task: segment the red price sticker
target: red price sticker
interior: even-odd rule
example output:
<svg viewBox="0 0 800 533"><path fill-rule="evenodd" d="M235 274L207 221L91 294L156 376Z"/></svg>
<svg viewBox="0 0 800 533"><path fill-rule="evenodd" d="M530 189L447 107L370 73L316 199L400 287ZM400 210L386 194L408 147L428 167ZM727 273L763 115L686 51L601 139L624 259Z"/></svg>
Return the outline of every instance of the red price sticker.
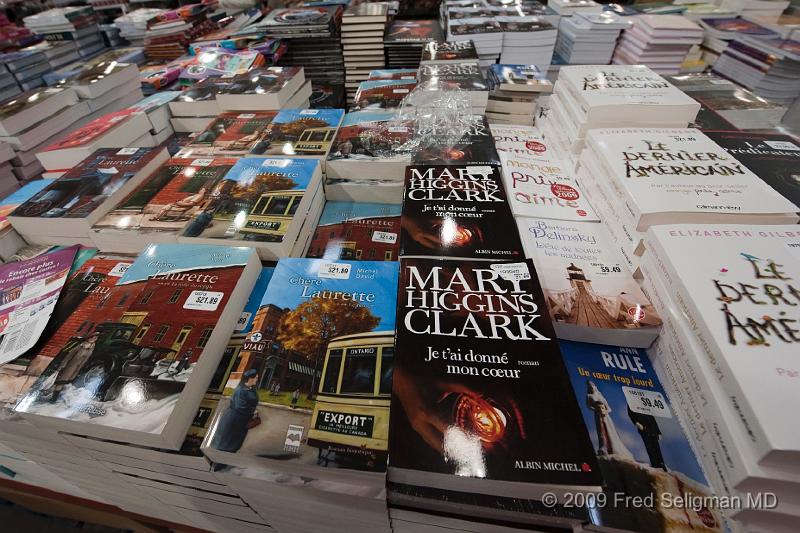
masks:
<svg viewBox="0 0 800 533"><path fill-rule="evenodd" d="M525 145L527 149L540 153L544 153L547 149L543 143L537 141L526 141Z"/></svg>
<svg viewBox="0 0 800 533"><path fill-rule="evenodd" d="M645 312L643 308L639 306L635 306L628 308L627 313L631 318L634 322L638 322L642 321L645 317Z"/></svg>
<svg viewBox="0 0 800 533"><path fill-rule="evenodd" d="M578 200L579 194L577 190L573 187L569 185L561 183L553 183L551 186L551 192L558 198L564 200Z"/></svg>

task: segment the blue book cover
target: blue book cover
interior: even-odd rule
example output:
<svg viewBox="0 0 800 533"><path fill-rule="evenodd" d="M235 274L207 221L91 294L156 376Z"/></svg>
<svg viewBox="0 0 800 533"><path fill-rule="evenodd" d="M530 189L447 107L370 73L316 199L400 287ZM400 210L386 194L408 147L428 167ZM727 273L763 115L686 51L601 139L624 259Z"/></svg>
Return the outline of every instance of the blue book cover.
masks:
<svg viewBox="0 0 800 533"><path fill-rule="evenodd" d="M357 111L355 112L350 112L345 115L342 122L341 127L352 126L366 123L381 122L386 122L391 120L395 117L395 113L392 111Z"/></svg>
<svg viewBox="0 0 800 533"><path fill-rule="evenodd" d="M146 97L130 107L143 112L148 112L154 109L164 106L181 94L181 91L161 91Z"/></svg>
<svg viewBox="0 0 800 533"><path fill-rule="evenodd" d="M338 202L328 201L325 206L309 246L306 257L336 260L341 259L397 261L398 257L401 214L402 205L388 204L348 202Z"/></svg>
<svg viewBox="0 0 800 533"><path fill-rule="evenodd" d="M242 378L228 384L233 387L230 401L223 401L205 444L209 455L222 463L246 467L261 464L264 459L296 462L303 465L337 466L379 471L385 469L393 362L398 272L398 262L334 262L322 259L285 258L280 260L258 307L235 373Z"/></svg>
<svg viewBox="0 0 800 533"><path fill-rule="evenodd" d="M282 242L305 195L307 189L318 174L319 160L311 159L278 157L274 158L254 157L244 157L239 160L214 187L210 194L210 200L204 207L185 227L183 236L228 241Z"/></svg>
<svg viewBox="0 0 800 533"><path fill-rule="evenodd" d="M7 215L14 211L20 205L24 203L43 189L54 182L52 180L40 179L28 183L4 198L0 202L0 231L4 230L10 225L7 219Z"/></svg>
<svg viewBox="0 0 800 533"><path fill-rule="evenodd" d="M666 505L688 495L701 497L713 495L695 454L674 412L674 407L659 380L646 353L640 349L565 341L559 342L574 391L596 452L605 484L602 498L607 498L592 517L596 524L635 531L653 531L654 514L669 513L671 517L661 516L663 520L680 520L684 529L693 529L692 524L705 526L703 531L723 531L721 518L716 510L706 508L690 509L677 513L664 509ZM644 498L644 505L627 504L618 494Z"/></svg>
<svg viewBox="0 0 800 533"><path fill-rule="evenodd" d="M344 109L284 109L278 112L268 127L265 142L259 143L256 150L250 152L266 155L305 156L324 157L328 152L344 115Z"/></svg>

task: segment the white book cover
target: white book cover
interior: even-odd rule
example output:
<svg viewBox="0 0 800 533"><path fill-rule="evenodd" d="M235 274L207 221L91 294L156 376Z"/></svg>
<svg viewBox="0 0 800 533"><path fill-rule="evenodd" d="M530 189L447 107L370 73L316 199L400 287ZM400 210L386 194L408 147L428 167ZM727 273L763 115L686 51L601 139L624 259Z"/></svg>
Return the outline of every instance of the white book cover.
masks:
<svg viewBox="0 0 800 533"><path fill-rule="evenodd" d="M591 120L602 111L613 112L618 120L637 120L637 116L632 114L635 109L638 113L647 112L640 119L656 119L671 123L684 120L684 116L688 117L687 123L693 119L699 109L699 103L675 87L649 68L642 65L569 65L560 68L558 82L566 89L570 90L584 112L588 113L587 120Z"/></svg>
<svg viewBox="0 0 800 533"><path fill-rule="evenodd" d="M787 422L784 412L799 401L797 358L800 341L797 324L800 306L800 231L796 225L763 227L736 225L670 225L651 228L646 243L659 276L685 314L723 388L740 410L739 415L752 429L751 437L762 458L774 453L766 462L785 462L788 456L800 452L800 426Z"/></svg>
<svg viewBox="0 0 800 533"><path fill-rule="evenodd" d="M573 221L560 221L520 217L516 219L526 256L532 259L544 290L548 306L559 338L586 342L609 343L635 347L649 347L658 334L662 320L642 291L613 245L611 237L601 223Z"/></svg>
<svg viewBox="0 0 800 533"><path fill-rule="evenodd" d="M625 207L637 223L637 230L644 231L652 224L715 222L766 224L771 223L795 223L800 209L763 182L722 148L697 129L670 129L619 128L591 130L587 135L587 143L610 174L608 182L622 197Z"/></svg>
<svg viewBox="0 0 800 533"><path fill-rule="evenodd" d="M502 175L508 201L515 216L534 217L561 220L574 220L598 222L600 219L591 206L579 186L574 175L565 168L519 155L499 152L502 165Z"/></svg>
<svg viewBox="0 0 800 533"><path fill-rule="evenodd" d="M505 153L509 155L523 155L530 159L553 165L560 165L558 158L552 149L544 139L540 131L532 126L508 124L490 124L490 128L498 154Z"/></svg>

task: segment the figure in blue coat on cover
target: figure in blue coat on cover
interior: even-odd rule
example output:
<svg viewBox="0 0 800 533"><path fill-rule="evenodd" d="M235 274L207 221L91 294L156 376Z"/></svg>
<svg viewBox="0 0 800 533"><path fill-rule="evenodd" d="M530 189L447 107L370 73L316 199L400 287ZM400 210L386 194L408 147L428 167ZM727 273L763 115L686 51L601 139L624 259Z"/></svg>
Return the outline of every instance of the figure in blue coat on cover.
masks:
<svg viewBox="0 0 800 533"><path fill-rule="evenodd" d="M235 453L241 448L255 415L259 400L256 388L258 381L258 372L254 369L249 369L243 373L242 379L234 390L228 407L222 416L217 428L214 446L217 450Z"/></svg>

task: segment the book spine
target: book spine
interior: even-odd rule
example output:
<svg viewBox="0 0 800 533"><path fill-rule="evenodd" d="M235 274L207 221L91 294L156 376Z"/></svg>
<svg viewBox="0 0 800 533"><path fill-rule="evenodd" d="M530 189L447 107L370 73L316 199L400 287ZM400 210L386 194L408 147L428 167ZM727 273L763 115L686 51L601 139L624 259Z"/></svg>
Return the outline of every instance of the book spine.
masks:
<svg viewBox="0 0 800 533"><path fill-rule="evenodd" d="M723 354L719 353L714 346L713 336L702 318L703 314L692 302L680 280L680 275L664 260L666 253L657 241L649 235L645 241L649 256L657 270L655 274L663 283L665 288L673 297L673 303L677 305L688 323L688 326L702 351L695 356L699 357L704 356L722 389L726 394L743 427L744 431L750 438L760 462L774 450L765 431L747 398L748 394L741 387Z"/></svg>

